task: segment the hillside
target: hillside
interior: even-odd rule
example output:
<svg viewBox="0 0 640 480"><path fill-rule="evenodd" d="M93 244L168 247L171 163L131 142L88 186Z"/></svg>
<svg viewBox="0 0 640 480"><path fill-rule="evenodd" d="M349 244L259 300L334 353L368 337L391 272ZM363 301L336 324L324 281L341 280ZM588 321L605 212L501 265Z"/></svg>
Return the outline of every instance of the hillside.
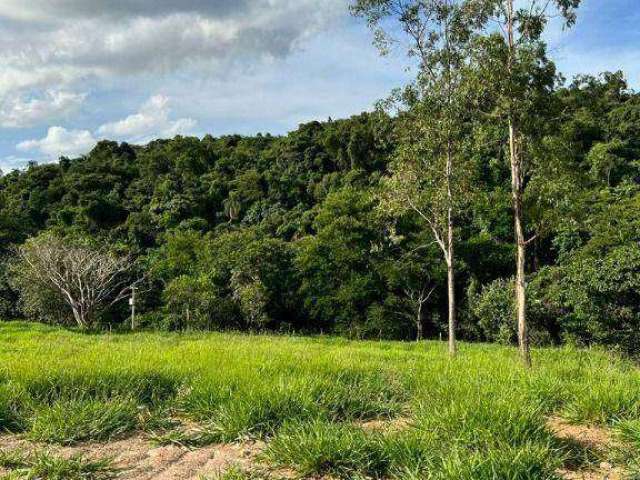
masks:
<svg viewBox="0 0 640 480"><path fill-rule="evenodd" d="M8 173L0 179L0 247L5 256L0 266L0 313L3 318L24 318L65 325L77 324L64 300L47 293L47 286L35 283L33 274L15 265L15 249L34 236L41 243L54 234L65 243L104 248L133 260L131 275L146 279L137 296L137 328L218 330L229 329L335 333L358 338L414 339L418 331L433 339L446 332L446 266L429 230L415 212L389 213L384 207L383 181L395 161L399 119L378 113L364 114L345 120L309 123L285 136L178 137L139 146L103 141L85 156ZM552 98L553 115L540 133L545 150L536 159L536 174L527 177L528 191L524 204L529 236L535 237L528 249L530 331L534 342L542 345L566 343L614 345L630 353L637 351L640 318L639 179L639 96L628 89L621 73L580 78L568 86L555 88ZM487 122L477 124L469 138L468 180L473 187L456 219L458 273L455 280L461 337L470 340L510 342L517 337L511 311L510 279L514 273L513 219L511 214L506 130ZM89 321L92 329L129 328L129 309L124 301L95 314ZM418 303L419 292L431 292L427 302Z"/></svg>

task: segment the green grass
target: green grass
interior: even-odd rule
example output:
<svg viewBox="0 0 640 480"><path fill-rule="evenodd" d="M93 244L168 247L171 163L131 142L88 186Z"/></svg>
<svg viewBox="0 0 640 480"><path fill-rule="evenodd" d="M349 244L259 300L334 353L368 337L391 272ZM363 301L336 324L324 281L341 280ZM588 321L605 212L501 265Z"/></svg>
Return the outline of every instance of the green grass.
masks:
<svg viewBox="0 0 640 480"><path fill-rule="evenodd" d="M376 434L368 434L358 427L343 423L333 423L322 421L314 421L306 424L295 423L286 425L270 443L266 456L273 464L280 466L292 465L303 475L322 473L342 478L352 478L362 476L376 476L385 474L389 468L389 458L385 449L383 436Z"/></svg>
<svg viewBox="0 0 640 480"><path fill-rule="evenodd" d="M583 464L588 455L574 445L557 440L545 426L548 415L560 415L576 423L607 425L616 429L638 450L640 415L640 372L632 363L600 350L542 349L534 351L534 368L529 372L519 366L515 349L485 344L461 344L458 357L450 360L443 343L353 342L338 338L309 338L211 333L176 334L152 333L88 335L39 325L0 323L0 429L19 432L39 441L63 444L89 440L108 440L139 429L152 430L159 442L192 445L260 438L269 442L263 459L268 465L293 468L303 475L327 474L342 478L453 479L553 479L558 466ZM376 419L393 426L393 418L402 418L402 428L365 429L364 422ZM172 418L197 423L199 428L188 433L175 428Z"/></svg>
<svg viewBox="0 0 640 480"><path fill-rule="evenodd" d="M111 467L108 460L94 461L87 460L80 456L65 458L51 454L45 451L40 451L30 454L26 454L16 451L6 451L0 450L0 466L10 471L7 479L24 480L105 480L113 477L115 473Z"/></svg>
<svg viewBox="0 0 640 480"><path fill-rule="evenodd" d="M274 477L267 473L263 474L260 472L249 471L245 471L237 467L233 467L225 472L222 472L211 477L207 476L202 478L201 480L273 480L278 477Z"/></svg>
<svg viewBox="0 0 640 480"><path fill-rule="evenodd" d="M59 400L52 404L40 407L33 414L29 435L34 440L53 442L61 444L70 444L87 440L108 440L134 430L138 427L139 408L130 398L115 398L106 401L87 399L74 399L65 401Z"/></svg>

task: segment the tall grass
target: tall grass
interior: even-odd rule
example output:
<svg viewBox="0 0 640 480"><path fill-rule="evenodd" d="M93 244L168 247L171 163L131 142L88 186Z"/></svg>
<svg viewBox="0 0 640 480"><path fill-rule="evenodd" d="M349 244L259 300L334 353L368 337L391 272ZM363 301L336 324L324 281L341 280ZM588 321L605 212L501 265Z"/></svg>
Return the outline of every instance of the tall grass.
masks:
<svg viewBox="0 0 640 480"><path fill-rule="evenodd" d="M134 430L138 425L138 406L129 398L114 398L106 402L93 399L58 401L50 405L42 406L33 413L29 435L31 439L66 444L89 440L106 440Z"/></svg>
<svg viewBox="0 0 640 480"><path fill-rule="evenodd" d="M343 478L518 479L554 478L555 469L571 460L572 450L556 440L546 426L548 415L561 415L574 422L617 425L627 438L635 439L640 415L640 374L632 363L599 350L543 349L534 351L534 370L521 369L514 349L494 345L462 344L457 358L450 360L442 343L352 342L337 338L307 338L252 335L139 333L127 335L85 335L39 325L0 323L0 429L20 431L37 440L67 444L88 440L107 440L141 428L170 428L169 417L196 422L201 425L192 443L226 442L256 437L269 441L265 457L270 464L294 468L304 475L327 474ZM372 429L366 423L373 419L392 426L399 417L398 428Z"/></svg>

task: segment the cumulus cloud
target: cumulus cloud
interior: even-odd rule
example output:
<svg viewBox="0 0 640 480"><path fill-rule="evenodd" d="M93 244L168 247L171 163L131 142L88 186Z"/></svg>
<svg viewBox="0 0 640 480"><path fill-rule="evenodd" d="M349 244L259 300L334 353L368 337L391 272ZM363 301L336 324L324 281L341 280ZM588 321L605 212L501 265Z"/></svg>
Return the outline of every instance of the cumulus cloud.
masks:
<svg viewBox="0 0 640 480"><path fill-rule="evenodd" d="M21 142L16 146L17 150L26 152L33 151L39 152L51 158L57 158L61 156L78 156L87 153L96 144L96 140L89 130L71 130L58 126L53 126L48 129L47 135L43 138L38 140L29 140Z"/></svg>
<svg viewBox="0 0 640 480"><path fill-rule="evenodd" d="M65 156L73 157L85 154L94 147L99 138L142 144L157 138L169 138L179 135L190 135L198 122L190 118L170 119L169 97L161 95L155 95L143 104L137 113L132 114L123 119L103 124L93 134L90 130L78 129L69 129L59 126L53 126L49 128L44 138L27 140L17 144L16 149L23 152L36 152L52 160Z"/></svg>
<svg viewBox="0 0 640 480"><path fill-rule="evenodd" d="M107 123L100 127L97 132L101 137L121 139L133 143L145 143L156 137L173 137L179 134L187 134L191 133L197 122L190 118L182 118L175 120L170 120L169 98L162 95L157 95L152 97L142 106L138 112L118 121Z"/></svg>
<svg viewBox="0 0 640 480"><path fill-rule="evenodd" d="M22 0L3 0L3 15L9 18L25 21L50 21L55 20L60 16L76 19L90 17L159 16L184 11L206 13L218 16L225 16L232 14L246 13L249 6L253 4L267 6L277 3L272 0L132 0L123 1L103 0L30 0L26 2Z"/></svg>
<svg viewBox="0 0 640 480"><path fill-rule="evenodd" d="M66 115L76 110L85 100L87 94L64 91L48 90L41 96L28 98L21 96L17 96L5 98L0 104L0 127L26 127L35 125L44 120L48 120Z"/></svg>
<svg viewBox="0 0 640 480"><path fill-rule="evenodd" d="M0 95L15 89L74 82L83 79L156 72L169 72L195 65L222 73L232 65L243 61L287 56L299 42L326 25L346 8L346 0L197 0L134 0L125 2L73 0L4 0L0 18L0 63L4 66L0 78Z"/></svg>
<svg viewBox="0 0 640 480"><path fill-rule="evenodd" d="M27 166L32 159L11 155L1 158L0 159L0 170L4 173L14 170L23 168Z"/></svg>

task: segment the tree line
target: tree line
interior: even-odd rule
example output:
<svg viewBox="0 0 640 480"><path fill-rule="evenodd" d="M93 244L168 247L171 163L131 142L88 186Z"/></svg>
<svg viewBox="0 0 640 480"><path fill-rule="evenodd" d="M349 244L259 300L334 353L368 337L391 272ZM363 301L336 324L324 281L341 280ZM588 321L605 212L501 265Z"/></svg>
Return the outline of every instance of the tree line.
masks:
<svg viewBox="0 0 640 480"><path fill-rule="evenodd" d="M376 110L346 119L307 123L285 136L176 137L139 146L103 141L85 156L11 172L0 178L0 244L3 251L0 314L5 319L24 317L87 328L128 327L130 311L124 300L135 286L138 328L261 330L334 333L360 338L415 338L449 336L450 352L455 353L456 338L519 343L523 361L529 364L529 341L539 344L577 343L614 345L628 352L637 351L640 319L640 96L628 88L622 72L564 80L548 57L541 36L549 17L558 13L570 27L579 1L530 2L518 11L510 0L361 0L354 3L353 14L366 18L383 53L405 46L417 67L416 80L395 93ZM96 282L95 270L102 271L107 284Z"/></svg>

